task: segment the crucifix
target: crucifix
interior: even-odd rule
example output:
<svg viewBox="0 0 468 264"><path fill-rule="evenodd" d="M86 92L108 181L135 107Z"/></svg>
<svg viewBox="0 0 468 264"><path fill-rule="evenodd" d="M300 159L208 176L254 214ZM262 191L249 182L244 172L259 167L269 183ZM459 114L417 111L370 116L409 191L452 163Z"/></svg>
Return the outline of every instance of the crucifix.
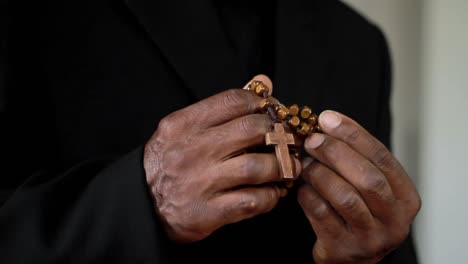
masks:
<svg viewBox="0 0 468 264"><path fill-rule="evenodd" d="M282 179L293 179L294 175L293 168L290 156L289 151L288 145L292 145L295 143L293 134L285 133L285 131L282 123L274 123L274 132L270 132L266 134L265 139L267 145L275 145L275 151L279 166Z"/></svg>

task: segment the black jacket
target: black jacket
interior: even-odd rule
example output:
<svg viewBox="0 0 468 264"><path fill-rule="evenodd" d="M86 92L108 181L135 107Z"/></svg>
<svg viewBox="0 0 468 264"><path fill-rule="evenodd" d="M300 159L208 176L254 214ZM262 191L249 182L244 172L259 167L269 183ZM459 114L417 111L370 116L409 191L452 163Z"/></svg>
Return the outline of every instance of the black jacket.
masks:
<svg viewBox="0 0 468 264"><path fill-rule="evenodd" d="M169 113L228 88L242 87L252 76L243 67L218 21L210 1L106 0L50 1L10 1L8 16L4 18L0 62L0 188L5 201L0 210L0 263L119 263L171 263L187 261L202 262L312 263L311 252L315 237L292 193L271 213L223 228L202 242L182 246L172 244L161 231L146 184L142 160L142 147L157 127L158 121ZM389 111L390 79L389 53L384 37L378 29L340 2L329 0L278 0L275 25L273 78L275 85L275 95L283 101L313 106L317 112L327 109L336 109L355 119L386 144L390 144L390 115ZM409 241L385 259L385 263L416 263L413 247Z"/></svg>

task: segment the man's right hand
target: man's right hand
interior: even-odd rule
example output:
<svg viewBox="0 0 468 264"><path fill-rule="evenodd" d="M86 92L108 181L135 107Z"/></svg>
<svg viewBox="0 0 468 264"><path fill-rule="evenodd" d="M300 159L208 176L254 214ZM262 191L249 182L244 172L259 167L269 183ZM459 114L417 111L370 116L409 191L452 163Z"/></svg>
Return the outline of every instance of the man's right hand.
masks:
<svg viewBox="0 0 468 264"><path fill-rule="evenodd" d="M173 113L161 120L158 128L145 147L144 160L147 181L154 199L157 212L164 224L169 237L176 242L191 242L203 239L222 226L240 221L269 211L274 208L285 190L279 188L274 183L282 180L274 153L254 153L242 154L252 147L265 144L265 134L270 131L271 123L267 115L257 114L261 98L251 92L240 89L233 89L218 94ZM272 87L271 81L265 76L254 77ZM299 160L295 159L296 176L300 175L301 165Z"/></svg>

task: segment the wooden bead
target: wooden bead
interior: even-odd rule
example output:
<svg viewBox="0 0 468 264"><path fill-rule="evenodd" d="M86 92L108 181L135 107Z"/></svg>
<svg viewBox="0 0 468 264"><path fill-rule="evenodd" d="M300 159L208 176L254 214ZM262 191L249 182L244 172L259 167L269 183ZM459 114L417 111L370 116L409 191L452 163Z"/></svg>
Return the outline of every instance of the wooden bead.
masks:
<svg viewBox="0 0 468 264"><path fill-rule="evenodd" d="M318 116L316 114L312 114L307 120L308 124L312 126L315 126L316 125L318 120Z"/></svg>
<svg viewBox="0 0 468 264"><path fill-rule="evenodd" d="M277 104L275 107L275 111L277 112L284 107L286 107L280 103L281 104Z"/></svg>
<svg viewBox="0 0 468 264"><path fill-rule="evenodd" d="M269 98L265 98L260 101L260 108L262 111L266 111L269 106L273 106L273 104L271 100Z"/></svg>
<svg viewBox="0 0 468 264"><path fill-rule="evenodd" d="M270 90L263 82L254 80L244 89L254 91L258 96L265 97L260 102L260 108L263 113L267 113L274 122L287 121L289 127L296 131L297 134L303 136L307 136L316 132L321 133L322 131L318 123L318 116L312 113L312 108L305 106L301 108L296 104L291 105L289 108L280 103L277 99L271 96Z"/></svg>
<svg viewBox="0 0 468 264"><path fill-rule="evenodd" d="M298 134L303 136L307 136L309 132L311 127L306 123L305 122L301 122L297 128L296 130Z"/></svg>
<svg viewBox="0 0 468 264"><path fill-rule="evenodd" d="M264 93L264 92L269 93L269 88L261 82L255 87L255 93L258 95L263 97Z"/></svg>
<svg viewBox="0 0 468 264"><path fill-rule="evenodd" d="M299 127L300 121L299 117L298 117L294 115L294 117L293 115L289 121L288 119L288 125L292 128L296 128L298 125Z"/></svg>
<svg viewBox="0 0 468 264"><path fill-rule="evenodd" d="M300 110L298 105L296 104L294 104L289 107L290 113L293 116L295 116L299 114L299 110Z"/></svg>
<svg viewBox="0 0 468 264"><path fill-rule="evenodd" d="M254 80L248 85L248 90L255 91L255 88L262 82Z"/></svg>
<svg viewBox="0 0 468 264"><path fill-rule="evenodd" d="M311 116L312 112L311 108L310 108L306 106L304 106L301 111L300 114L300 115L303 119L307 119Z"/></svg>
<svg viewBox="0 0 468 264"><path fill-rule="evenodd" d="M285 120L289 115L289 109L285 107L279 107L281 108L277 111L277 115L280 120Z"/></svg>

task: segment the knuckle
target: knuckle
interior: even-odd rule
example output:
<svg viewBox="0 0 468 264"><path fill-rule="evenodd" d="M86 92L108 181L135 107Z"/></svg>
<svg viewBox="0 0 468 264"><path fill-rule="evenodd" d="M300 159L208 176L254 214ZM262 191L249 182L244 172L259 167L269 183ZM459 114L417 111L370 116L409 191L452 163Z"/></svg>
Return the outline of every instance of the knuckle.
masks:
<svg viewBox="0 0 468 264"><path fill-rule="evenodd" d="M420 194L415 193L415 198L413 200L412 204L410 208L411 209L413 213L413 218L421 209L422 205L422 201L420 196L418 195Z"/></svg>
<svg viewBox="0 0 468 264"><path fill-rule="evenodd" d="M239 122L239 130L243 133L250 135L256 135L265 134L266 130L266 126L262 124L264 124L265 117L261 116L253 115L249 115L241 118Z"/></svg>
<svg viewBox="0 0 468 264"><path fill-rule="evenodd" d="M420 195L416 192L418 191L414 191L414 193L407 199L409 200L404 201L403 205L405 209L405 210L410 218L411 219L412 219L418 214L422 207L422 201Z"/></svg>
<svg viewBox="0 0 468 264"><path fill-rule="evenodd" d="M352 128L350 132L344 137L344 141L352 144L357 142L357 140L361 137L362 133L362 131L356 128Z"/></svg>
<svg viewBox="0 0 468 264"><path fill-rule="evenodd" d="M324 174L320 167L324 165L322 165L318 162L313 162L307 166L303 171L302 173L302 177L308 182L314 185L316 181L320 180Z"/></svg>
<svg viewBox="0 0 468 264"><path fill-rule="evenodd" d="M379 236L370 241L366 244L365 249L366 253L361 256L363 258L378 258L381 256L385 255L387 251L390 251L387 249L389 245L387 241L383 238Z"/></svg>
<svg viewBox="0 0 468 264"><path fill-rule="evenodd" d="M240 199L238 203L238 207L242 215L252 215L258 212L260 205L259 201L252 196L250 195L243 195L241 199Z"/></svg>
<svg viewBox="0 0 468 264"><path fill-rule="evenodd" d="M267 115L261 114L256 114L248 116L251 117L251 122L253 122L254 131L252 133L255 135L260 135L264 136L270 130L271 126L271 120Z"/></svg>
<svg viewBox="0 0 468 264"><path fill-rule="evenodd" d="M223 103L225 107L230 108L240 108L238 107L244 108L249 107L249 104L248 93L240 89L231 89L224 92L222 99L223 97Z"/></svg>
<svg viewBox="0 0 468 264"><path fill-rule="evenodd" d="M178 124L180 121L180 119L178 118L176 113L173 113L169 115L160 120L159 124L158 125L157 131L161 132L163 134L169 134L172 132L177 131Z"/></svg>
<svg viewBox="0 0 468 264"><path fill-rule="evenodd" d="M345 155L346 151L343 151L344 146L345 148L345 143L343 143L330 137L325 137L325 139L320 148L322 148L322 155L323 153L325 159L329 161L330 163L334 163L335 161L343 159Z"/></svg>
<svg viewBox="0 0 468 264"><path fill-rule="evenodd" d="M361 189L365 192L369 194L373 194L378 196L382 195L388 191L388 185L387 181L385 177L377 168L370 167L366 169L364 180L362 184Z"/></svg>
<svg viewBox="0 0 468 264"><path fill-rule="evenodd" d="M162 154L162 158L161 167L167 174L174 175L178 175L180 171L184 170L190 164L185 161L194 160L194 155L188 151L181 151L181 149L187 149L182 145L176 143L173 147L169 148Z"/></svg>
<svg viewBox="0 0 468 264"><path fill-rule="evenodd" d="M315 219L319 221L323 220L329 217L332 212L330 208L325 201L323 201L316 193L309 191L308 187L302 186L298 191L298 201L302 207L307 208L308 214Z"/></svg>
<svg viewBox="0 0 468 264"><path fill-rule="evenodd" d="M241 165L240 174L239 176L246 179L251 177L257 174L258 171L261 171L263 162L262 162L254 155L250 156L252 157L246 158L245 158Z"/></svg>
<svg viewBox="0 0 468 264"><path fill-rule="evenodd" d="M374 162L377 167L384 171L388 171L390 169L394 166L394 160L393 156L388 149L382 146L379 146L375 152L374 157Z"/></svg>
<svg viewBox="0 0 468 264"><path fill-rule="evenodd" d="M313 252L313 257L316 263L329 263L331 260L331 256L330 254L322 244L323 243L318 242L314 245Z"/></svg>
<svg viewBox="0 0 468 264"><path fill-rule="evenodd" d="M344 209L345 210L350 211L354 211L359 205L359 198L357 194L350 190L346 189L341 191L340 191L337 197L338 197L338 201L337 202L339 207Z"/></svg>
<svg viewBox="0 0 468 264"><path fill-rule="evenodd" d="M298 203L302 205L303 207L306 204L308 199L307 200L308 194L307 187L304 185L297 190L297 199Z"/></svg>
<svg viewBox="0 0 468 264"><path fill-rule="evenodd" d="M317 204L317 205L312 212L311 212L315 219L319 220L320 221L326 219L330 216L331 212L329 207L323 202L321 202Z"/></svg>

